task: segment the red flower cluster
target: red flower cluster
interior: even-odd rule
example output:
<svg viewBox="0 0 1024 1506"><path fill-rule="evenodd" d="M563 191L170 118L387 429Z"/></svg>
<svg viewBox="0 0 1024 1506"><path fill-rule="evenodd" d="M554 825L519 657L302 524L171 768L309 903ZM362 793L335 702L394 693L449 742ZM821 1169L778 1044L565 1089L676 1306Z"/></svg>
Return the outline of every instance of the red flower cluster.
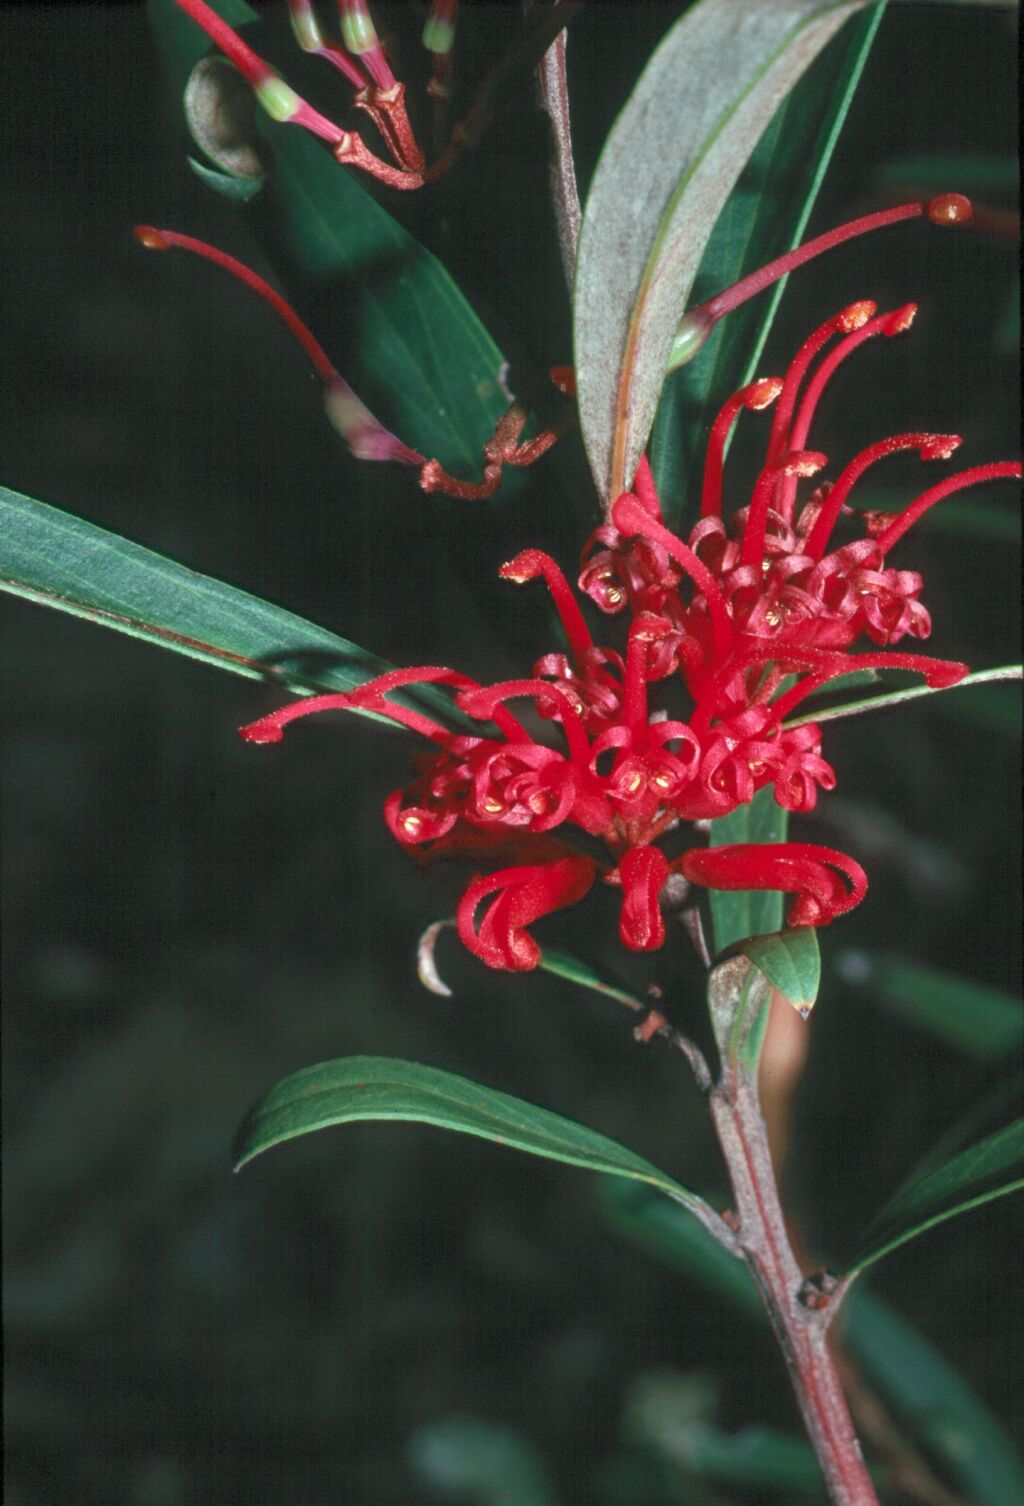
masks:
<svg viewBox="0 0 1024 1506"><path fill-rule="evenodd" d="M419 732L435 745L408 787L390 794L383 807L390 831L405 848L517 861L471 881L458 907L458 932L469 950L490 966L526 971L541 960L529 924L584 897L598 876L622 890L619 936L633 950L658 948L666 935L659 899L671 876L713 889L777 889L792 894L789 925L825 925L861 901L868 881L856 861L832 849L800 843L687 848L670 857L658 844L686 822L723 817L769 785L783 809L806 812L836 781L814 724L787 726L787 718L808 695L852 669L887 667L920 672L933 688L955 684L967 666L890 650L901 639L930 633L918 574L888 566L888 553L912 524L940 498L984 480L1021 474L1015 463L975 467L930 488L895 517L866 514L867 536L831 550L832 533L858 479L877 459L910 448L926 460L948 458L961 441L954 435L899 434L870 447L797 506L798 481L822 471L827 457L806 447L816 405L836 369L867 339L908 329L914 307L879 315L873 303L857 303L823 324L802 346L784 378L760 380L729 399L711 430L700 518L686 542L665 526L647 461L584 548L579 586L603 613L629 616L622 651L595 643L572 590L553 558L528 549L500 569L504 578L520 584L543 578L562 623L568 650L542 656L530 677L484 686L446 668L425 667L389 673L349 693L298 701L242 729L250 742L277 742L292 720L328 709L368 709ZM722 516L723 457L727 434L742 409L764 409L776 405L765 462L746 508ZM413 682L446 685L480 733L456 733L387 696ZM531 730L508 707L525 701L535 714ZM882 650L852 656L847 650L865 636ZM654 686L662 687L667 705L651 708ZM557 741L541 734L545 725L558 728ZM685 719L669 710L675 700L686 710Z"/></svg>

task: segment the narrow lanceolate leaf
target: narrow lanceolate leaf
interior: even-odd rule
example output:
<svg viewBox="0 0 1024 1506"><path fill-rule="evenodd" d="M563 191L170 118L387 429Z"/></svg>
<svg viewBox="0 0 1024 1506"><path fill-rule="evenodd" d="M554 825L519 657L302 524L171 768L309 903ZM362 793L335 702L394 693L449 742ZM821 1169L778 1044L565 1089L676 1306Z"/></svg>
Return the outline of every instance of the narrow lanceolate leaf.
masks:
<svg viewBox="0 0 1024 1506"><path fill-rule="evenodd" d="M759 139L779 105L844 21L863 7L863 0L758 0L700 0L673 27L654 54L607 140L584 209L574 299L577 382L584 441L597 486L605 500L614 498L628 484L648 438L675 333L711 230Z"/></svg>
<svg viewBox="0 0 1024 1506"><path fill-rule="evenodd" d="M800 244L886 6L882 0L844 27L793 89L766 129L715 225L701 259L689 302L696 305ZM784 279L760 297L734 311L716 327L699 356L672 373L662 393L648 449L663 508L685 527L694 515L708 431L718 409L731 394L762 373L762 353L788 279Z"/></svg>
<svg viewBox="0 0 1024 1506"><path fill-rule="evenodd" d="M1020 1119L954 1157L944 1165L902 1189L881 1212L865 1234L849 1267L849 1274L858 1274L889 1252L936 1225L970 1209L1024 1187L1024 1119Z"/></svg>
<svg viewBox="0 0 1024 1506"><path fill-rule="evenodd" d="M787 729L794 728L809 722L819 723L885 709L915 700L952 690L968 689L975 686L1003 682L1020 681L1024 676L1021 665L1008 665L969 674L954 685L942 687L916 686L903 690L894 691L817 711L813 711L784 723Z"/></svg>
<svg viewBox="0 0 1024 1506"><path fill-rule="evenodd" d="M783 896L778 891L709 891L709 901L713 922L715 952L720 952L739 941L781 930L783 915ZM710 845L720 846L738 843L776 843L785 841L788 828L788 813L777 804L772 787L766 787L757 793L752 802L738 808L728 816L711 823Z"/></svg>
<svg viewBox="0 0 1024 1506"><path fill-rule="evenodd" d="M646 1012L648 1006L634 995L606 981L588 964L566 953L545 946L540 965L541 970L600 994L624 1005L635 1012Z"/></svg>
<svg viewBox="0 0 1024 1506"><path fill-rule="evenodd" d="M239 1134L236 1150L236 1170L270 1147L314 1131L354 1121L399 1121L424 1123L485 1139L545 1158L649 1184L687 1207L702 1206L699 1199L650 1163L597 1132L544 1109L439 1069L401 1060L373 1057L341 1058L303 1070L281 1081L250 1113Z"/></svg>
<svg viewBox="0 0 1024 1506"><path fill-rule="evenodd" d="M324 312L314 332L336 366L366 404L408 445L468 475L478 474L482 447L507 403L501 387L502 354L444 266L365 190L355 169L338 165L325 145L294 125L273 123L259 111L258 130L273 162L269 182L278 200L298 268L315 285L318 305ZM184 91L192 67L211 49L207 37L172 0L149 0L149 13L175 90ZM234 27L244 26L247 41L259 51L268 48L263 28L245 26L257 13L235 0L211 0L212 6ZM288 57L271 59L287 74ZM170 226L191 232L194 226ZM300 296L292 285L292 302Z"/></svg>
<svg viewBox="0 0 1024 1506"><path fill-rule="evenodd" d="M294 614L53 507L0 487L0 589L246 677L267 680L302 695L321 689L346 692L393 667L345 639ZM451 715L451 704L426 687L412 692L414 702Z"/></svg>

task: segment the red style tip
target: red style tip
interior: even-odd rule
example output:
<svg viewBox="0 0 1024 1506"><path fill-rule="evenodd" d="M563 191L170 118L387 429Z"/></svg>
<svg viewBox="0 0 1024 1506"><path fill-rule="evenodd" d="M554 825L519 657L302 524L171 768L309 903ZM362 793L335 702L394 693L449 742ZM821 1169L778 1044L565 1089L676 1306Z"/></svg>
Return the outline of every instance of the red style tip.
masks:
<svg viewBox="0 0 1024 1506"><path fill-rule="evenodd" d="M845 333L851 333L860 328L877 313L877 304L871 300L861 300L847 307L836 318L836 326L838 331Z"/></svg>
<svg viewBox="0 0 1024 1506"><path fill-rule="evenodd" d="M132 231L132 235L140 245L147 249L157 251L167 251L171 249L170 244L162 232L154 227L146 225L136 225Z"/></svg>
<svg viewBox="0 0 1024 1506"><path fill-rule="evenodd" d="M974 212L971 202L966 196L956 193L948 193L933 198L926 207L927 218L936 226L948 226L968 224L972 221Z"/></svg>
<svg viewBox="0 0 1024 1506"><path fill-rule="evenodd" d="M745 389L744 406L751 411L760 411L771 405L783 390L784 382L782 378L772 377L757 380Z"/></svg>
<svg viewBox="0 0 1024 1506"><path fill-rule="evenodd" d="M887 319L883 331L886 336L891 337L909 330L913 323L919 308L915 303L908 303L890 314Z"/></svg>
<svg viewBox="0 0 1024 1506"><path fill-rule="evenodd" d="M788 454L778 468L779 473L792 477L808 478L818 473L827 463L827 457L823 452L805 451L799 451Z"/></svg>
<svg viewBox="0 0 1024 1506"><path fill-rule="evenodd" d="M498 574L501 579L508 580L518 584L524 584L534 579L542 572L538 558L538 551L528 549L521 552L513 559L502 565L499 569Z"/></svg>

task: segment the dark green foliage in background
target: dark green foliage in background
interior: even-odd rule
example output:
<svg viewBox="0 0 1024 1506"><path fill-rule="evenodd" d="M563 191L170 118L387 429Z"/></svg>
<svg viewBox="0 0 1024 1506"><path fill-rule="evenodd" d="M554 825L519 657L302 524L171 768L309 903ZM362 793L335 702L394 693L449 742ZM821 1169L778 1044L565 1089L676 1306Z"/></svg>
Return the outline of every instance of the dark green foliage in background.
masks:
<svg viewBox="0 0 1024 1506"><path fill-rule="evenodd" d="M426 995L415 978L415 937L450 906L461 876L419 875L385 834L379 802L406 777L410 743L349 719L297 731L279 750L245 748L233 729L279 703L280 693L18 602L4 604L8 1499L25 1506L400 1503L811 1499L777 1354L729 1305L623 1241L584 1176L485 1144L406 1126L355 1126L281 1147L231 1179L227 1152L243 1110L287 1074L342 1055L405 1057L485 1082L603 1132L688 1186L722 1191L701 1103L675 1060L633 1043L628 1011L562 977L506 978L483 972L445 935L438 961L454 999ZM421 497L407 472L353 463L324 421L318 387L265 313L208 267L141 253L127 233L141 219L203 236L278 276L344 369L350 311L288 256L266 192L241 209L215 196L186 166L187 141L141 11L79 7L3 13L7 322L1 399L6 483L282 606L396 663L447 663L491 678L524 671L553 641L541 595L498 585L495 568L527 542L550 548L569 568L594 510L585 464L569 442L492 507ZM1014 1039L993 1000L1016 989L1015 835L1004 815L1013 777L1012 686L964 692L828 729L840 790L794 833L852 851L871 872L869 901L821 940L825 976L797 1111L788 1198L812 1249L852 1253L868 1222L931 1147L989 1096L995 1110L948 1154L1000 1130L1018 1111L1013 1052L987 1051L950 1016L992 1007L1000 1040ZM877 436L919 426L965 432L965 465L1014 453L1016 377L1001 337L1016 248L998 237L930 235L921 228L844 249L791 284L762 366L778 370L812 326L855 298L922 303L914 335L860 355L824 413L821 445L839 464ZM1011 30L998 10L893 7L883 24L810 228L820 230L922 170L1006 209L998 166L1013 150ZM568 321L546 197L544 123L527 102L432 199L382 203L447 268L514 367L536 374L569 358ZM1013 1199L980 1208L886 1257L870 1279L912 1333L889 1344L910 1370L898 1419L942 1481L984 1502L913 1412L932 1349L956 1366L1005 1429L1018 1425L1019 1211ZM982 667L1012 659L1016 640L1011 498L975 493L918 529L904 563L925 572L937 652ZM594 6L575 23L570 45L583 174L668 17L665 5ZM615 897L596 892L550 938L637 998L657 982L674 1020L705 1034L700 975L680 935L656 958L625 958L614 942ZM273 60L329 114L332 78L298 59L272 6ZM772 1488L740 1479L733 1435L748 1424L775 1474ZM934 1015L900 1006L913 968L942 972ZM688 1420L685 1461L665 1459L664 1410ZM469 72L485 64L487 30L466 45ZM918 472L895 461L886 486L912 488ZM505 6L486 25L507 33L519 9ZM730 466L750 467L742 433Z"/></svg>

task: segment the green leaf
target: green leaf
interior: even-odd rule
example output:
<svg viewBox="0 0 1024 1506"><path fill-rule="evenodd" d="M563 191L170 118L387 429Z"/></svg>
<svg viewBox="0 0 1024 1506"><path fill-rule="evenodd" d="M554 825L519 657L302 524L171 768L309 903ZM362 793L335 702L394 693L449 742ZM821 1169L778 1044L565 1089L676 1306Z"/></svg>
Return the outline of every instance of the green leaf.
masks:
<svg viewBox="0 0 1024 1506"><path fill-rule="evenodd" d="M723 891L709 890L709 901L713 922L715 952L720 953L737 942L750 937L780 931L783 919L783 895L776 891ZM728 816L712 822L709 845L720 846L738 843L777 843L785 841L788 828L788 813L776 803L773 789L769 786L758 792L749 804L739 807Z"/></svg>
<svg viewBox="0 0 1024 1506"><path fill-rule="evenodd" d="M361 185L355 169L340 167L323 144L298 127L273 123L260 114L259 131L271 144L274 166L270 177L299 266L319 284L329 284L345 340L332 342L330 329L319 324L316 334L344 377L383 422L405 442L448 466L479 474L482 447L507 403L501 387L502 354L442 264L408 233ZM150 16L176 86L182 87L189 69L210 48L205 34L170 0L150 0ZM255 17L246 7L213 0L213 7L237 25ZM260 36L247 35L259 50Z"/></svg>
<svg viewBox="0 0 1024 1506"><path fill-rule="evenodd" d="M869 1290L857 1287L848 1297L843 1326L843 1342L862 1375L882 1398L899 1425L941 1465L945 1474L974 1506L1024 1506L1024 1465L1003 1429L962 1378L921 1334Z"/></svg>
<svg viewBox="0 0 1024 1506"><path fill-rule="evenodd" d="M924 1338L867 1288L857 1284L846 1299L841 1317L843 1342L855 1364L910 1438L925 1445L930 1456L975 1506L1024 1506L1024 1468L1008 1437L964 1380ZM755 1324L765 1322L765 1314L747 1267L682 1210L638 1185L605 1181L600 1196L611 1226L677 1271L723 1299L738 1314Z"/></svg>
<svg viewBox="0 0 1024 1506"><path fill-rule="evenodd" d="M246 178L233 177L203 164L189 155L186 162L198 178L218 194L232 201L242 203L249 202L260 193L266 181L266 177Z"/></svg>
<svg viewBox="0 0 1024 1506"><path fill-rule="evenodd" d="M820 985L821 963L816 928L806 926L782 931L774 934L749 938L741 946L740 951L755 964L777 990L806 1018L816 1001Z"/></svg>
<svg viewBox="0 0 1024 1506"><path fill-rule="evenodd" d="M545 946L540 964L541 970L601 994L627 1006L637 1012L646 1012L648 1007L634 995L607 982L589 965L570 955Z"/></svg>
<svg viewBox="0 0 1024 1506"><path fill-rule="evenodd" d="M274 127L275 170L272 179L301 268L323 281L330 280L347 309L346 325L359 332L355 349L336 351L338 367L366 403L407 443L448 466L460 465L475 475L482 471L482 447L508 403L501 386L502 354L444 267L361 188L352 171L340 168L318 142L292 127Z"/></svg>
<svg viewBox="0 0 1024 1506"><path fill-rule="evenodd" d="M319 690L348 691L393 667L350 642L298 616L53 507L0 487L0 589L254 680L268 680L300 695ZM411 702L452 717L453 704L428 686L411 690Z"/></svg>
<svg viewBox="0 0 1024 1506"><path fill-rule="evenodd" d="M977 1101L946 1130L919 1161L904 1184L910 1185L937 1170L964 1147L1007 1122L1007 1118L1020 1104L1024 1087L1024 1071L1019 1070L1000 1081L981 1099Z"/></svg>
<svg viewBox="0 0 1024 1506"><path fill-rule="evenodd" d="M439 1069L405 1061L374 1057L350 1057L327 1062L295 1073L276 1085L251 1111L241 1129L236 1149L236 1170L270 1147L311 1132L349 1122L393 1120L424 1123L489 1140L549 1159L647 1183L689 1208L700 1207L700 1200L645 1160L597 1132L544 1109Z"/></svg>
<svg viewBox="0 0 1024 1506"><path fill-rule="evenodd" d="M905 1022L936 1037L977 1060L989 1063L1019 1052L1024 1039L1024 1009L1020 1000L974 981L908 961L898 955L873 954L857 951L842 952L835 961L840 976L847 985L855 987L864 999L885 1006Z"/></svg>
<svg viewBox="0 0 1024 1506"><path fill-rule="evenodd" d="M717 221L701 261L690 302L698 303L800 244L885 9L884 0L846 26L802 78L775 115ZM757 376L764 348L788 279L722 320L697 358L670 376L659 404L650 451L655 478L666 512L678 514L685 498L693 512L708 431L718 408L731 394Z"/></svg>
<svg viewBox="0 0 1024 1506"><path fill-rule="evenodd" d="M574 295L576 368L583 438L599 492L609 500L629 484L650 432L674 336L715 221L778 106L843 23L861 5L855 0L841 6L824 0L761 0L757 6L739 6L732 0L700 0L667 32L607 138L583 213ZM807 132L801 127L798 143L806 150Z"/></svg>
<svg viewBox="0 0 1024 1506"><path fill-rule="evenodd" d="M940 1223L980 1205L1024 1187L1024 1117L964 1151L940 1167L904 1188L889 1202L866 1231L847 1272L851 1275L860 1273L888 1253Z"/></svg>
<svg viewBox="0 0 1024 1506"><path fill-rule="evenodd" d="M810 722L819 723L861 714L944 693L951 690L968 689L975 686L999 682L1020 681L1024 675L1021 665L1008 665L969 674L954 685L943 687L916 686L863 699L859 701L810 712L785 723L787 730Z"/></svg>

